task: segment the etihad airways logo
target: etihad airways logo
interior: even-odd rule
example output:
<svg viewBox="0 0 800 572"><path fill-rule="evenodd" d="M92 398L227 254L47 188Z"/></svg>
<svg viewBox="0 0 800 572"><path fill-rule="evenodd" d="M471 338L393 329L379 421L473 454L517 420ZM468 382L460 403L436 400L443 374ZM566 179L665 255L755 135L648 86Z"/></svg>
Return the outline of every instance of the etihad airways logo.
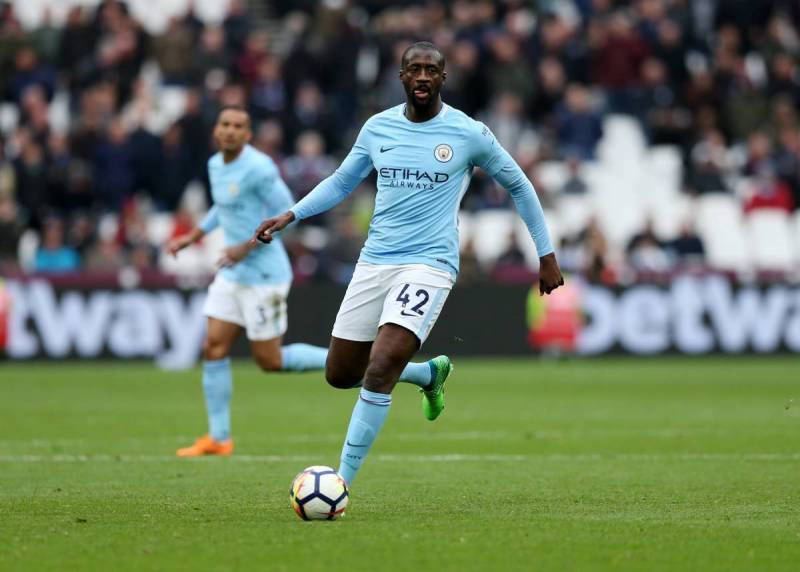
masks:
<svg viewBox="0 0 800 572"><path fill-rule="evenodd" d="M398 188L403 188L419 190L432 190L436 184L443 183L449 180L449 174L440 172L425 172L427 171L411 168L389 167L382 167L378 172L380 177L385 180L385 185L389 187Z"/></svg>

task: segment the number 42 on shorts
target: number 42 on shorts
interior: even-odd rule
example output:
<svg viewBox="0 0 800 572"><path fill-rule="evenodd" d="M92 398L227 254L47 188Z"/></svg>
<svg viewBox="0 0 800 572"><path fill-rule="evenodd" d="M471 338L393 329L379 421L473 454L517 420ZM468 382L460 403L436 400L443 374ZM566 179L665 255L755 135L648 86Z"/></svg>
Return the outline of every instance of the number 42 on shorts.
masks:
<svg viewBox="0 0 800 572"><path fill-rule="evenodd" d="M415 299L416 304L410 308L411 312L415 312L413 314L407 311L406 309L409 303L411 303L411 296L409 292L410 284L405 284L395 300L402 304L401 316L412 316L416 315L421 316L425 314L424 310L422 309L429 300L430 296L427 290L421 288L415 291Z"/></svg>

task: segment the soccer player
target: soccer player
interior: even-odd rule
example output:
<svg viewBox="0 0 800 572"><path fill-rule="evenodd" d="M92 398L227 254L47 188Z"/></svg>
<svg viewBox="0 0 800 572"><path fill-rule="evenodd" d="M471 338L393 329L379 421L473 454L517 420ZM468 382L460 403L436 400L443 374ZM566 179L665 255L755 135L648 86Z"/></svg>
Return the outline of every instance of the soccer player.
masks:
<svg viewBox="0 0 800 572"><path fill-rule="evenodd" d="M369 234L335 322L326 367L326 380L336 388L362 387L350 421L342 451L339 472L348 484L352 483L387 416L400 372L425 340L438 317L458 272L458 208L475 166L481 168L509 191L535 242L540 259L539 292L547 295L563 283L537 195L524 173L484 125L442 102L439 92L446 78L444 56L434 44L418 41L403 53L400 74L407 102L372 116L363 126L352 149L337 170L288 211L261 223L253 239L268 243L288 224L321 213L343 200L373 168L377 171L377 196ZM423 404L429 418L435 418L444 406L444 375L423 389Z"/></svg>
<svg viewBox="0 0 800 572"><path fill-rule="evenodd" d="M324 368L328 349L304 344L282 345L282 338L287 328L286 300L292 279L292 271L287 254L279 238L268 245L255 245L248 241L261 218L282 212L293 204L292 196L271 159L248 144L252 136L250 117L243 108L227 107L220 112L212 134L220 151L209 159L208 168L214 205L195 230L169 241L166 249L173 256L219 226L223 229L226 247L219 262L220 269L210 287L204 308L207 319L207 331L203 349L204 356L202 381L208 415L209 433L197 439L193 445L177 450L177 456L228 455L234 451L230 433L230 406L232 379L229 355L231 347L243 329L249 339L254 361L265 371L301 371Z"/></svg>

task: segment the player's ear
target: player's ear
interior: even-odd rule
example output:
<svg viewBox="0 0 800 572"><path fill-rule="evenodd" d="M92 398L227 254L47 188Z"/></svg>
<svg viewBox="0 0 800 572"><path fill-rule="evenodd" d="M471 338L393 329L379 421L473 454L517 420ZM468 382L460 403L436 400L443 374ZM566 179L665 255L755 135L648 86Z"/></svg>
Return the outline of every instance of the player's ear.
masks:
<svg viewBox="0 0 800 572"><path fill-rule="evenodd" d="M446 71L442 71L442 83L444 83L446 81L447 77L447 73Z"/></svg>

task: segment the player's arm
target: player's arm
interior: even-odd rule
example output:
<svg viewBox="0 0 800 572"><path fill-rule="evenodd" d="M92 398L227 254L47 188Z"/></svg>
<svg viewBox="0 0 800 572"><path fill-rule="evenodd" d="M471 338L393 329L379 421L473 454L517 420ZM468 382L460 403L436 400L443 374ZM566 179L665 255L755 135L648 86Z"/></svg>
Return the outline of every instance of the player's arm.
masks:
<svg viewBox="0 0 800 572"><path fill-rule="evenodd" d="M247 240L247 241L231 246L224 248L222 255L217 262L217 266L221 268L231 267L247 257L251 251L255 249L257 245L253 244L251 240Z"/></svg>
<svg viewBox="0 0 800 572"><path fill-rule="evenodd" d="M515 203L518 213L525 223L535 243L540 258L539 285L541 294L548 294L565 283L564 282L550 239L542 207L534 188L521 168L498 142L487 128L483 126L480 134L476 135L478 151L476 158L477 164L510 193Z"/></svg>
<svg viewBox="0 0 800 572"><path fill-rule="evenodd" d="M266 243L270 243L273 234L280 231L293 222L314 216L333 208L347 197L369 173L373 167L366 140L368 136L365 124L350 152L336 171L320 183L302 199L281 215L263 221L256 231L253 242L257 240Z"/></svg>
<svg viewBox="0 0 800 572"><path fill-rule="evenodd" d="M169 254L176 256L179 251L199 241L207 234L219 226L219 218L217 206L213 206L197 226L189 232L174 238L167 243L166 249Z"/></svg>

